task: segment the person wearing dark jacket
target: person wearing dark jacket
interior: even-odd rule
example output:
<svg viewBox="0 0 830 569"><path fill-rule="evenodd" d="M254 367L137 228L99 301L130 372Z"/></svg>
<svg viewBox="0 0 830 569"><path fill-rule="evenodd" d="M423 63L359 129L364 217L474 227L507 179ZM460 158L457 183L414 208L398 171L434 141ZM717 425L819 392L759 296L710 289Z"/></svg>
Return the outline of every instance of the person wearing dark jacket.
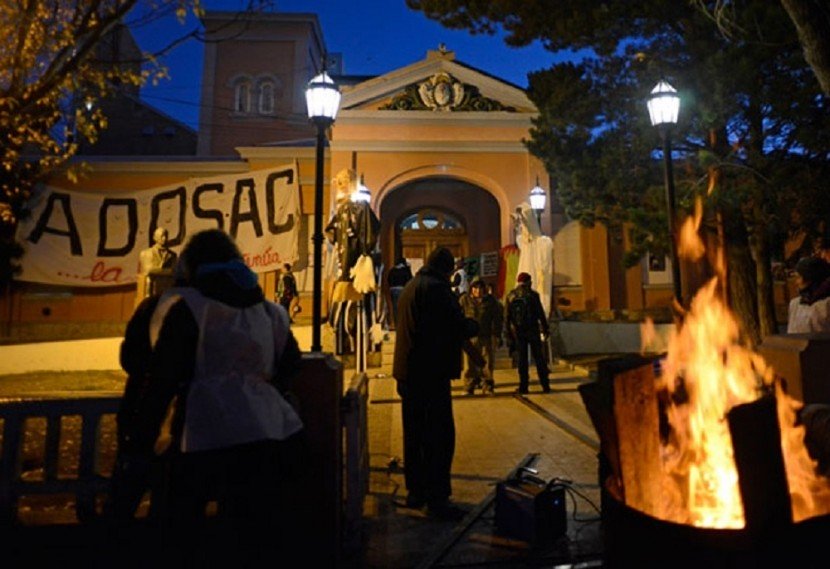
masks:
<svg viewBox="0 0 830 569"><path fill-rule="evenodd" d="M463 348L467 339L478 333L475 321L464 317L449 280L454 268L454 258L447 248L439 248L430 254L425 265L405 287L400 298L393 367L398 392L402 399L404 446L404 469L407 492L406 506L414 508L426 506L429 515L445 519L459 519L464 511L450 503L451 489L450 475L455 443L455 432L451 396L451 380L460 377Z"/></svg>
<svg viewBox="0 0 830 569"><path fill-rule="evenodd" d="M470 342L485 362L485 366L479 366L472 362L473 358L467 355L464 376L465 386L467 394L472 395L476 388L482 388L482 393L493 395L495 386L494 381L495 357L496 348L502 344L503 314L503 308L500 302L491 294L487 290L486 284L481 277L477 276L471 281L468 292L462 295L459 300L464 315L477 321L479 328L478 335Z"/></svg>
<svg viewBox="0 0 830 569"><path fill-rule="evenodd" d="M400 296L405 286L413 277L410 266L404 257L399 257L394 266L389 271L387 278L387 282L390 292L392 311L392 320L394 325L397 325L397 312Z"/></svg>
<svg viewBox="0 0 830 569"><path fill-rule="evenodd" d="M256 554L274 555L275 538L286 538L291 526L286 510L286 485L303 466L297 464L304 425L284 395L302 357L284 308L264 298L255 274L246 267L233 240L220 230L206 230L191 236L182 254L187 287L174 288L163 295L150 321L150 355L147 385L139 405L140 420L129 435L133 446L143 452L158 452L169 405L173 405L169 450L171 458L168 503L172 555L181 555L180 563L201 563L205 556L228 554L239 566L254 563ZM209 501L217 501L217 514L224 529L222 546L213 551L199 543Z"/></svg>
<svg viewBox="0 0 830 569"><path fill-rule="evenodd" d="M517 276L517 287L508 294L505 300L505 318L508 340L511 350L518 352L519 394L527 394L529 389L529 371L528 348L535 362L540 384L544 393L550 392L549 372L542 344L542 337L547 338L549 331L548 321L538 293L531 288L531 276L524 271Z"/></svg>

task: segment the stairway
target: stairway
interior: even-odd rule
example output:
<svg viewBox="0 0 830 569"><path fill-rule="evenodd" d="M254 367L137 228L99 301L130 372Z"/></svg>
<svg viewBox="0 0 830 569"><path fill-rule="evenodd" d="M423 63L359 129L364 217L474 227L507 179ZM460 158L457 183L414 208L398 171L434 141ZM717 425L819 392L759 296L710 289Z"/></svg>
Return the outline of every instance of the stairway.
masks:
<svg viewBox="0 0 830 569"><path fill-rule="evenodd" d="M381 348L382 358L381 366L391 368L393 363L395 340L395 331L387 331L386 336ZM494 369L501 370L514 368L513 362L506 344L497 349ZM551 373L563 372L573 370L572 366L563 360L557 359L555 364L551 366Z"/></svg>

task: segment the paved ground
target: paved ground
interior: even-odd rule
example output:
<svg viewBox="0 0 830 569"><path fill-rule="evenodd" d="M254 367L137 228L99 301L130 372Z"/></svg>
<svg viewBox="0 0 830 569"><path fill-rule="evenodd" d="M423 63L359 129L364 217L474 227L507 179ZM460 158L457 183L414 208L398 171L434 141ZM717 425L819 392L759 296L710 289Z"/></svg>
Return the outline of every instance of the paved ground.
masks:
<svg viewBox="0 0 830 569"><path fill-rule="evenodd" d="M457 433L455 459L453 465L453 499L471 510L461 523L440 522L398 505L406 495L402 472L402 433L399 401L386 364L378 370L371 369L369 416L371 467L370 494L366 504L367 544L362 567L500 566L525 565L550 566L578 561L599 563L601 558L598 512L597 460L598 440L576 389L579 383L590 380L584 370L561 366L552 376L552 394L543 394L531 373L531 393L524 397L513 395L518 383L516 369L496 370L496 396L466 395L460 383L454 389L454 410ZM533 549L522 542L504 537L495 528L493 497L495 486L528 457L545 481L556 477L567 481L568 534L559 539L549 538Z"/></svg>
<svg viewBox="0 0 830 569"><path fill-rule="evenodd" d="M456 452L453 467L453 499L471 512L459 523L439 521L398 505L406 495L402 472L402 433L399 401L390 374L392 336L384 351L383 365L370 369L370 399L368 417L370 444L370 492L365 505L364 548L347 562L347 566L371 568L461 566L470 567L551 566L579 562L588 567L600 565L602 552L598 519L599 491L597 484L597 437L575 388L589 379L585 369L561 365L552 376L553 393L544 395L531 373L531 393L523 397L512 394L518 384L516 371L508 367L496 371L496 396L464 395L459 381L454 390L454 409L457 432ZM496 530L493 500L496 484L524 461L531 461L542 479L562 478L567 489L567 535L542 540L536 548L505 537ZM61 349L74 361L81 360L82 345L75 342L49 344L53 360L59 362ZM104 358L110 358L118 343L112 339L108 349L103 342L86 345L93 359L97 350L105 350ZM0 363L14 356L25 347L0 346ZM302 345L308 344L309 327L297 326L297 335ZM106 377L98 389L111 389L116 377Z"/></svg>

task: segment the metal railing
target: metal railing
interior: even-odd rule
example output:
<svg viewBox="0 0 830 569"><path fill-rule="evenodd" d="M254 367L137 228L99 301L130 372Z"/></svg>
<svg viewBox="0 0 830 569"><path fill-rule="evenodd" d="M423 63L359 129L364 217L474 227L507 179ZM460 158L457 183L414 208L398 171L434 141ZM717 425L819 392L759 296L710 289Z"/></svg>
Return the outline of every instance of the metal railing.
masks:
<svg viewBox="0 0 830 569"><path fill-rule="evenodd" d="M75 514L79 522L83 523L94 520L98 515L96 508L96 497L108 491L109 472L102 472L101 456L106 444L100 436L102 420L105 416L116 414L121 397L108 394L104 396L89 395L85 397L0 400L0 419L2 423L2 437L0 455L0 523L14 523L18 515L18 502L22 496L58 494L72 494L75 498ZM341 420L343 451L343 546L351 551L360 547L363 534L363 504L369 488L369 451L367 418L368 404L368 377L364 372L352 378L341 400ZM42 461L43 476L33 477L24 472L24 444L28 419L45 419L45 436ZM67 468L61 468L61 433L66 428L63 418L80 417L80 442L77 446L78 457L72 457L66 462L77 462L77 472L66 473Z"/></svg>
<svg viewBox="0 0 830 569"><path fill-rule="evenodd" d="M102 445L100 434L101 421L104 416L116 414L121 396L89 396L85 398L5 400L0 403L0 417L3 423L2 451L0 455L0 522L13 523L17 517L18 501L21 496L51 494L75 494L75 515L81 523L96 518L96 495L107 491L110 478L100 471ZM23 476L24 438L27 419L45 419L46 425L43 458L43 476L38 479ZM78 467L76 475L68 475L60 470L60 443L64 417L80 417L81 422L77 461Z"/></svg>

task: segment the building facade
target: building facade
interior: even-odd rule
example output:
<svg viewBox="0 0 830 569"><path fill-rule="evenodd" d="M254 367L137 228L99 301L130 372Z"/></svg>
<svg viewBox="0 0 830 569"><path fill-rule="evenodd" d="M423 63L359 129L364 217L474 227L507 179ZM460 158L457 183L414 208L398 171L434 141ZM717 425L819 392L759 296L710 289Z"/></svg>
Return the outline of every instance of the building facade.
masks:
<svg viewBox="0 0 830 569"><path fill-rule="evenodd" d="M391 267L396 257L404 254L416 268L434 246L444 245L460 258L495 253L516 242L512 213L524 202L538 179L548 192L547 206L542 215L542 231L554 239L554 298L568 298L567 311L591 311L613 317L613 310L635 311L668 305L671 297L670 268L659 261L624 270L621 260L627 244L613 240L601 226L586 228L565 218L541 161L530 154L524 144L537 111L523 89L469 66L444 47L428 51L423 59L376 77L353 77L341 72L339 55L324 62L344 93L337 119L330 132L324 167L327 205L333 203L328 181L346 167L355 170L372 193L371 205L381 220L380 252L385 267ZM254 21L233 13L215 12L203 16L209 40L205 48L198 141L190 153L164 152L149 156L124 148L120 154L85 155L91 174L76 184L57 177L51 184L86 192L128 192L177 183L195 177L250 172L290 162L297 163L302 207L300 260L295 267L304 302L312 295L310 262L315 176L314 129L307 119L304 96L305 85L320 69L327 52L317 15L277 13L258 15ZM103 335L120 332L135 306L135 285L91 289L57 287L19 281L0 307L7 339ZM267 296L275 294L276 274L259 275ZM332 210L322 212L325 225Z"/></svg>

